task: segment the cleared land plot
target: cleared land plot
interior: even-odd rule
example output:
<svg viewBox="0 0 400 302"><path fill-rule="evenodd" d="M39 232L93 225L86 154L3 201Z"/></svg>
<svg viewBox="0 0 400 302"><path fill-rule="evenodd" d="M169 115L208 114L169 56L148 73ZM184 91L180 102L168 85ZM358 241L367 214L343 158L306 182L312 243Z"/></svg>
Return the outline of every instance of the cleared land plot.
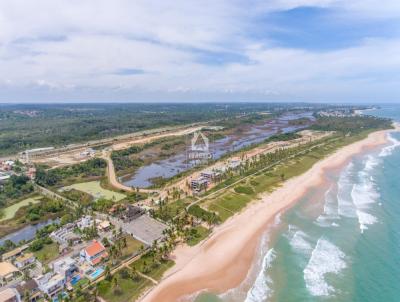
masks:
<svg viewBox="0 0 400 302"><path fill-rule="evenodd" d="M59 247L57 243L54 242L50 244L44 244L42 249L41 249L38 251L34 252L35 257L42 263L45 264L47 264L55 259L59 256Z"/></svg>
<svg viewBox="0 0 400 302"><path fill-rule="evenodd" d="M150 246L155 240L160 240L163 236L163 232L167 227L166 225L146 215L142 215L128 223L121 223L120 226L122 227L123 231L129 234L136 239L141 241Z"/></svg>
<svg viewBox="0 0 400 302"><path fill-rule="evenodd" d="M34 196L36 197L31 197L23 200L6 208L2 210L3 215L2 217L1 215L0 222L6 220L14 218L15 215L17 211L21 208L29 205L30 204L35 204L40 202L42 197L43 196Z"/></svg>
<svg viewBox="0 0 400 302"><path fill-rule="evenodd" d="M66 187L64 187L60 190L65 191L67 191L73 189L87 193L91 195L96 199L103 198L110 200L117 201L119 201L127 197L125 196L127 195L102 188L100 184L100 181L90 181L92 182L87 182L74 184Z"/></svg>

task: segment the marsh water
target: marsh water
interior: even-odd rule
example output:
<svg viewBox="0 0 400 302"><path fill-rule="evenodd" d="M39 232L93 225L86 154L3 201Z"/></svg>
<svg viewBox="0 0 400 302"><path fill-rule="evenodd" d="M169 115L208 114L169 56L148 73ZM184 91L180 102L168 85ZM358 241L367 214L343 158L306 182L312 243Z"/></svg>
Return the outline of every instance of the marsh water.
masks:
<svg viewBox="0 0 400 302"><path fill-rule="evenodd" d="M221 139L214 140L210 136L210 149L213 159L218 159L225 154L229 152L236 151L253 144L259 143L273 135L280 133L286 133L298 130L306 127L309 125L290 125L289 121L301 118L306 118L313 119L312 112L303 112L294 114L285 114L279 117L267 120L264 124L250 126L240 133L228 135ZM152 179L160 177L165 178L170 178L193 167L197 164L187 162L186 151L165 159L149 164L138 169L134 174L126 176L120 179L124 185L145 188L152 185ZM188 149L190 144L188 142Z"/></svg>

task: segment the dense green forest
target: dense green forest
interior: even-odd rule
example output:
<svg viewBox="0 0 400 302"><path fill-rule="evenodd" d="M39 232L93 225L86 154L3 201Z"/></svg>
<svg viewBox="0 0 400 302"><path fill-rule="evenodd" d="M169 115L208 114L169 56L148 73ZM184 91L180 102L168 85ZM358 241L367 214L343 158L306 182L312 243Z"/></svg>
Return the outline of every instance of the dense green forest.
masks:
<svg viewBox="0 0 400 302"><path fill-rule="evenodd" d="M315 104L311 105L307 104L242 103L226 104L206 103L202 104L24 104L14 105L0 104L0 157L31 148L53 146L63 146L68 144L103 138L160 127L187 124L212 120L224 120L224 126L228 126L235 117L245 114L250 114L260 112L268 112L273 113L302 108L318 110L329 106ZM250 116L249 122L254 121L255 116Z"/></svg>

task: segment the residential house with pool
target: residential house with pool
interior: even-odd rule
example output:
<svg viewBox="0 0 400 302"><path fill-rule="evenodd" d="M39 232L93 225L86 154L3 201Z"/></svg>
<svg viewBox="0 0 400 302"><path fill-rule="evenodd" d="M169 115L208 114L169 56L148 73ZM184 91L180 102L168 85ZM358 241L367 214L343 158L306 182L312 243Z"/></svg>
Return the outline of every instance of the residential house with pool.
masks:
<svg viewBox="0 0 400 302"><path fill-rule="evenodd" d="M85 261L92 266L95 266L102 262L102 260L108 258L108 254L105 248L99 241L95 240L93 240L86 248L82 249L80 254L81 260Z"/></svg>

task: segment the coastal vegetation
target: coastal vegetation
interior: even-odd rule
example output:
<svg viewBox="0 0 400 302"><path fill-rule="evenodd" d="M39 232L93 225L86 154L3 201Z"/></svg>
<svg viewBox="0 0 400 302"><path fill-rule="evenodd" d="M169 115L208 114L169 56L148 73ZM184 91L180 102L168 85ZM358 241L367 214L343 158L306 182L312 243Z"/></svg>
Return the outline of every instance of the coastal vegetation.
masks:
<svg viewBox="0 0 400 302"><path fill-rule="evenodd" d="M21 198L25 197L34 191L33 185L28 177L24 175L12 175L9 179L5 184L0 186L0 208L6 205L16 201Z"/></svg>
<svg viewBox="0 0 400 302"><path fill-rule="evenodd" d="M86 142L90 140L96 140L139 131L145 132L150 129L223 119L231 119L240 115L266 111L272 112L286 110L292 108L293 104L278 105L274 104L241 104L236 104L116 104L36 104L0 105L0 156L7 155L27 149L52 146L56 147L65 146L72 143Z"/></svg>
<svg viewBox="0 0 400 302"><path fill-rule="evenodd" d="M103 159L95 158L81 163L64 167L56 168L47 170L43 167L39 165L37 169L35 181L40 185L47 187L56 187L66 186L70 184L84 181L90 179L99 179L104 175L107 164Z"/></svg>

